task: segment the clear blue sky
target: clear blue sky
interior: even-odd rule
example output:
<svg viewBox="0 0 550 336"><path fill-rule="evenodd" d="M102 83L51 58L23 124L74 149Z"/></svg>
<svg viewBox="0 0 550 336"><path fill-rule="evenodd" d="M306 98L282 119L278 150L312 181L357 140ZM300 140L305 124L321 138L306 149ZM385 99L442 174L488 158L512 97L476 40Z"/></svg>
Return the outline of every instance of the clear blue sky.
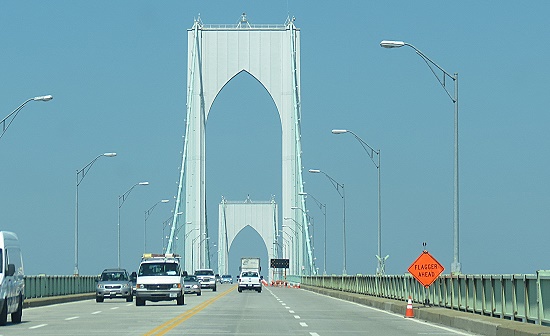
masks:
<svg viewBox="0 0 550 336"><path fill-rule="evenodd" d="M389 254L387 274L402 274L421 251L424 240L428 249L449 271L452 257L453 189L453 104L421 58L410 48L387 50L378 45L384 39L402 40L414 45L449 72L460 74L460 260L465 274L532 273L540 269L550 269L548 239L550 227L550 149L548 95L550 72L548 65L550 30L548 18L549 1L516 2L442 1L209 1L5 1L0 4L0 118L7 115L28 98L52 93L52 102L29 102L0 140L0 229L17 232L23 246L27 274L72 274L74 263L75 172L101 153L118 152L115 158L99 158L80 186L80 274L98 274L103 268L116 266L116 233L118 197L139 181L150 181L150 186L135 188L121 209L122 267L135 270L143 249L144 212L162 198L171 198L171 204L158 204L148 221L148 246L155 252L161 250L162 222L170 217L176 192L184 129L186 95L187 31L199 13L204 24L236 23L245 11L251 24L284 23L288 15L296 17L295 23L301 30L301 63L303 168L320 168L346 187L348 239L348 273L373 274L376 266L377 188L376 169L352 135L332 135L331 128L351 129L382 154L382 196L383 254ZM281 202L281 131L274 104L263 88L247 75L239 75L221 93L214 105L207 126L207 176L208 218L214 241L218 222L218 204L222 195L231 200L269 200L273 194ZM327 273L340 273L342 269L341 198L323 175L306 174L306 190L327 205ZM248 230L235 243L253 242L250 250L231 249L233 274L241 254L268 257L258 235ZM312 201L307 204L314 221L317 264L322 270L323 216Z"/></svg>

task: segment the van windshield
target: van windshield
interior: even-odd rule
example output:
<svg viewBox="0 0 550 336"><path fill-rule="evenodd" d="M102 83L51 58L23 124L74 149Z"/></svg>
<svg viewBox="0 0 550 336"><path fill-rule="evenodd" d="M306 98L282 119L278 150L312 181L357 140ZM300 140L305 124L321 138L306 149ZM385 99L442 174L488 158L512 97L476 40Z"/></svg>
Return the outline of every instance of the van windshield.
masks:
<svg viewBox="0 0 550 336"><path fill-rule="evenodd" d="M168 276L179 275L180 273L179 265L175 263L145 263L140 266L138 276Z"/></svg>

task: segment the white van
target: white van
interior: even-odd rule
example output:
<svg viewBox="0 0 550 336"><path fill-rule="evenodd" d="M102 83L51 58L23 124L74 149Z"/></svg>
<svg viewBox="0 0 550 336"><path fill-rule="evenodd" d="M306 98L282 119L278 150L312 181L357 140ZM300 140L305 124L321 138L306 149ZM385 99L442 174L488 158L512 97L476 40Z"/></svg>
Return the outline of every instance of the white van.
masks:
<svg viewBox="0 0 550 336"><path fill-rule="evenodd" d="M24 295L24 275L22 257L21 251L17 235L15 233L4 231L0 231L0 325L6 325L8 314L11 314L11 321L14 323L20 323L22 318L22 314Z"/></svg>

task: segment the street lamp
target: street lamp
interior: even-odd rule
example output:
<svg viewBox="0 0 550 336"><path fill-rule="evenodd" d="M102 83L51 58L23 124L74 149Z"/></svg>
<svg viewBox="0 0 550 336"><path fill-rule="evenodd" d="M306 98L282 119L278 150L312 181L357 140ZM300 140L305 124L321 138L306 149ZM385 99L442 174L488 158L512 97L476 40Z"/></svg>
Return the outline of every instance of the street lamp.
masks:
<svg viewBox="0 0 550 336"><path fill-rule="evenodd" d="M330 181L336 190L343 200L343 275L347 275L346 264L346 237L345 214L345 193L344 184L340 184L326 173L318 169L309 169L309 173L323 173Z"/></svg>
<svg viewBox="0 0 550 336"><path fill-rule="evenodd" d="M44 96L38 96L33 98L29 98L13 111L0 121L2 125L2 133L0 134L0 138L2 137L9 127L17 115L29 101L48 101L54 98L53 97L52 95L46 95ZM6 122L11 116L11 119L6 126Z"/></svg>
<svg viewBox="0 0 550 336"><path fill-rule="evenodd" d="M201 233L203 234L200 234L192 240L191 249L192 253L191 254L191 271L194 272L194 256L195 252L194 247L195 241L203 236L206 236L206 233ZM202 241L206 239L211 239L208 237L204 237L206 238L200 241L199 240L199 245L201 245Z"/></svg>
<svg viewBox="0 0 550 336"><path fill-rule="evenodd" d="M144 253L148 252L147 251L146 245L147 239L147 220L156 206L160 203L168 203L169 201L168 199L164 199L162 200L161 200L156 203L144 213Z"/></svg>
<svg viewBox="0 0 550 336"><path fill-rule="evenodd" d="M116 153L105 153L99 155L95 158L83 168L76 171L76 190L75 223L75 236L74 240L75 248L74 254L75 262L74 275L79 275L78 262L78 231L79 211L78 213L79 195L78 188L80 184L89 170L95 162L97 160L101 157L113 157L117 155Z"/></svg>
<svg viewBox="0 0 550 336"><path fill-rule="evenodd" d="M350 130L340 130L336 129L331 132L335 134L351 133L359 142L365 151L366 151L374 165L377 169L378 177L378 249L376 257L378 261L378 264L376 272L377 275L383 275L385 272L385 261L389 256L382 257L381 246L381 183L381 168L380 157L381 159L380 149L375 150L356 134ZM377 162L374 159L374 154L376 154L378 159Z"/></svg>
<svg viewBox="0 0 550 336"><path fill-rule="evenodd" d="M283 230L284 231L280 231L283 233L283 235L280 237L283 238L283 244L285 239L288 242L289 240L284 237L284 234L286 234L290 239L290 246L287 242L286 247L287 245L287 250L284 251L285 256L289 259L292 259L293 265L299 261L293 259L297 258L296 257L296 249L294 249L295 253L294 252L295 255L293 256L291 255L293 251L294 243L294 236L291 235L287 232ZM285 225L282 226L285 227ZM295 268L298 269L298 267Z"/></svg>
<svg viewBox="0 0 550 336"><path fill-rule="evenodd" d="M309 194L309 196L311 196L323 214L324 216L324 244L323 255L324 253L323 262L323 274L326 275L326 204L324 204L317 200L313 195ZM309 193L304 192L300 192L299 195L303 196L307 196L308 194Z"/></svg>
<svg viewBox="0 0 550 336"><path fill-rule="evenodd" d="M134 184L131 188L122 195L119 196L118 201L118 212L117 233L117 244L118 248L117 257L117 267L120 268L120 210L122 206L128 197L131 192L136 186L141 185L139 186L149 185L149 182L141 182Z"/></svg>
<svg viewBox="0 0 550 336"><path fill-rule="evenodd" d="M458 136L458 73L450 74L429 58L413 45L402 41L389 41L385 40L380 43L381 47L388 48L398 48L404 46L408 46L415 50L418 55L424 60L434 75L453 103L454 105L454 210L453 233L454 239L453 258L453 262L451 265L451 274L461 274L461 265L459 259L459 181ZM445 80L446 76L454 81L454 91L453 96L447 89ZM442 72L441 79L434 71L432 65L434 66Z"/></svg>

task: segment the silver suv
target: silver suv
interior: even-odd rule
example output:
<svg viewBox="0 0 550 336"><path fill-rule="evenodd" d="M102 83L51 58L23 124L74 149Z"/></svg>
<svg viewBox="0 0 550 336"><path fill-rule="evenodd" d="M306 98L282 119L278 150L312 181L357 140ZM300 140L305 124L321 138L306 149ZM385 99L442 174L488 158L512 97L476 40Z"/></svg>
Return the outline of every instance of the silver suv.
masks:
<svg viewBox="0 0 550 336"><path fill-rule="evenodd" d="M216 281L215 275L213 270L211 269L197 269L196 271L195 269L195 274L199 280L201 284L201 288L209 288L213 290L211 291L215 291L217 290Z"/></svg>
<svg viewBox="0 0 550 336"><path fill-rule="evenodd" d="M120 269L105 269L98 279L96 290L96 302L103 302L105 298L125 298L127 302L133 302L133 295L132 286L128 272L124 269Z"/></svg>

